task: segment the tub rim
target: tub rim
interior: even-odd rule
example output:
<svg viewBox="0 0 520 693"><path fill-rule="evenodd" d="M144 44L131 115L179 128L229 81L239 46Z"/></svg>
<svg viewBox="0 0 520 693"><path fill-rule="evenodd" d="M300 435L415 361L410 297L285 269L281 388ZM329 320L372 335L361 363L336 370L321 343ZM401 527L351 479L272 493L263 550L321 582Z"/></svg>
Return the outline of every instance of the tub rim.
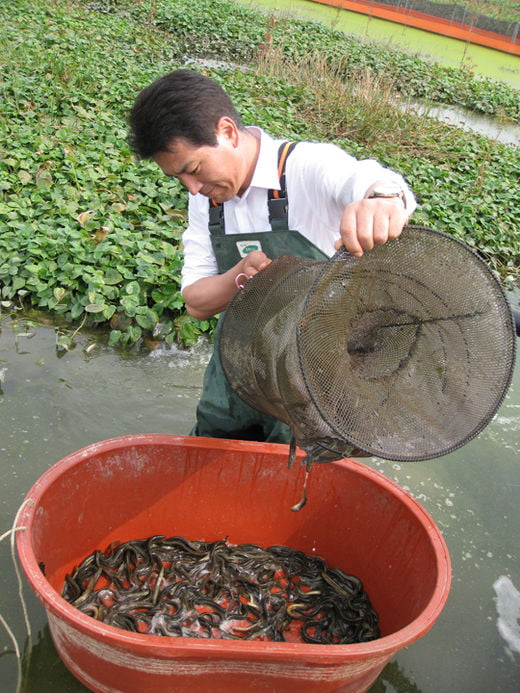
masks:
<svg viewBox="0 0 520 693"><path fill-rule="evenodd" d="M206 659L214 655L227 659L235 658L245 660L264 655L271 660L294 660L294 656L304 657L318 664L363 660L370 656L392 655L419 639L431 629L444 607L451 587L451 562L446 542L432 517L415 498L387 476L356 460L349 458L325 463L347 468L377 484L404 504L425 529L434 553L437 571L437 578L430 598L419 615L403 628L367 643L328 646L320 644L261 641L239 641L231 639L169 638L163 636L135 633L105 624L85 614L65 600L48 581L40 568L32 547L32 535L39 503L44 492L64 473L96 454L146 444L205 449L267 454L271 452L287 454L287 445L208 438L171 434L131 434L95 442L67 455L47 469L31 487L20 507L14 529L19 560L28 582L47 612L87 636L121 650L165 659L176 658ZM304 453L298 449L296 459L303 459Z"/></svg>

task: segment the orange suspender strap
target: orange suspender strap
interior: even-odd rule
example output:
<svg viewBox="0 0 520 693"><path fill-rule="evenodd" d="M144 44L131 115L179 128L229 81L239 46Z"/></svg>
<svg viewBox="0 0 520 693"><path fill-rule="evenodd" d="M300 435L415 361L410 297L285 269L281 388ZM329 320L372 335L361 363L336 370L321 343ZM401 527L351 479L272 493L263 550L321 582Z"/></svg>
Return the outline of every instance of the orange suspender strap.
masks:
<svg viewBox="0 0 520 693"><path fill-rule="evenodd" d="M285 167L287 159L289 155L297 144L297 142L286 142L280 145L278 156L278 175L280 183L280 190L271 189L268 193L269 217L272 226L280 224L283 219L285 227L287 224L287 196L285 182ZM210 199L209 202L209 230L212 235L224 235L225 231L223 208L223 204Z"/></svg>
<svg viewBox="0 0 520 693"><path fill-rule="evenodd" d="M285 168L287 157L297 144L296 142L285 142L280 148L278 158L278 176L280 183L280 190L272 190L269 196L272 199L279 199L282 197L286 197L285 182Z"/></svg>
<svg viewBox="0 0 520 693"><path fill-rule="evenodd" d="M297 144L297 142L285 142L280 146L278 156L278 173L280 184L280 190L269 190L268 195L268 202L269 220L272 230L280 231L288 229L288 203L286 187L286 179L285 170L287 158Z"/></svg>

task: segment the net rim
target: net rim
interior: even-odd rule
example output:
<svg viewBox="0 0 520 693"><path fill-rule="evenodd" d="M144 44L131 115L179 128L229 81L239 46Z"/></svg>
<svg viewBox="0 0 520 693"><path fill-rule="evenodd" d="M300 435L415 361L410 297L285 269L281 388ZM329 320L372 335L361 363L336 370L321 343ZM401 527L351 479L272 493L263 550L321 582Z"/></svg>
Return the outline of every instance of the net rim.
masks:
<svg viewBox="0 0 520 693"><path fill-rule="evenodd" d="M484 275L488 276L508 310L504 311L504 323L508 323L511 333L510 348L509 369L504 379L502 390L497 396L495 403L481 419L475 427L460 440L448 446L445 450L426 454L403 456L378 450L362 441L358 441L353 438L347 437L344 432L340 432L337 426L326 417L322 407L309 387L305 375L305 371L299 327L296 324L296 350L299 362L299 367L305 382L307 392L317 410L333 431L338 434L338 440L343 441L372 456L391 461L405 462L410 461L422 461L440 458L461 448L479 435L490 422L502 404L510 387L514 372L516 356L516 343L514 317L503 286L479 253L462 241L450 234L421 225L407 225L403 232L409 230L429 233L435 237L440 237L450 242L455 242L472 256L476 263L482 270ZM317 288L331 265L341 259L354 257L343 247L334 254L324 265L323 269L311 285L308 292L302 308L302 316L306 312Z"/></svg>

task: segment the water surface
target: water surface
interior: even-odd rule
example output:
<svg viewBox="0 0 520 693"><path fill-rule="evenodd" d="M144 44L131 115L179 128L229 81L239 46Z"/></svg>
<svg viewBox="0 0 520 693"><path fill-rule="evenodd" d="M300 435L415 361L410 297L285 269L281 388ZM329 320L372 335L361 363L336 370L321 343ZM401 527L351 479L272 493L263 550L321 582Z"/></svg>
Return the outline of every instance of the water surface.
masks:
<svg viewBox="0 0 520 693"><path fill-rule="evenodd" d="M370 693L517 693L520 688L520 638L514 589L520 589L520 556L517 545L520 520L520 371L517 363L512 386L496 417L480 436L453 454L433 461L400 463L371 459L362 460L401 484L428 510L446 538L453 566L453 583L447 605L430 633L394 657ZM53 325L15 331L6 318L0 324L0 453L2 462L0 513L0 533L8 530L25 495L41 474L62 457L91 443L121 435L140 433L189 434L210 348L205 343L188 352L173 348L124 355L106 346L102 335L79 334L74 348L68 352L56 352ZM53 648L42 607L25 585L24 591L33 631L31 666L25 678L27 693L80 693L87 690L67 671ZM0 543L0 613L9 621L22 647L25 634L15 575L7 541ZM16 690L16 661L7 635L0 629L0 680L6 693Z"/></svg>

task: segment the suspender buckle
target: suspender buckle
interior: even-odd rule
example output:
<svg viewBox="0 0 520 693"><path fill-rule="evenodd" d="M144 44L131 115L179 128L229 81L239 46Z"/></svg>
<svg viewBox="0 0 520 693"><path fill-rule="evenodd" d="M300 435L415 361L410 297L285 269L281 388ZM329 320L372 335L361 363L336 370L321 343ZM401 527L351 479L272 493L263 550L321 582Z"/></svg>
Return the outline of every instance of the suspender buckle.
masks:
<svg viewBox="0 0 520 693"><path fill-rule="evenodd" d="M288 210L288 201L286 197L282 198L276 199L269 199L268 204L270 221L274 219L286 219Z"/></svg>

